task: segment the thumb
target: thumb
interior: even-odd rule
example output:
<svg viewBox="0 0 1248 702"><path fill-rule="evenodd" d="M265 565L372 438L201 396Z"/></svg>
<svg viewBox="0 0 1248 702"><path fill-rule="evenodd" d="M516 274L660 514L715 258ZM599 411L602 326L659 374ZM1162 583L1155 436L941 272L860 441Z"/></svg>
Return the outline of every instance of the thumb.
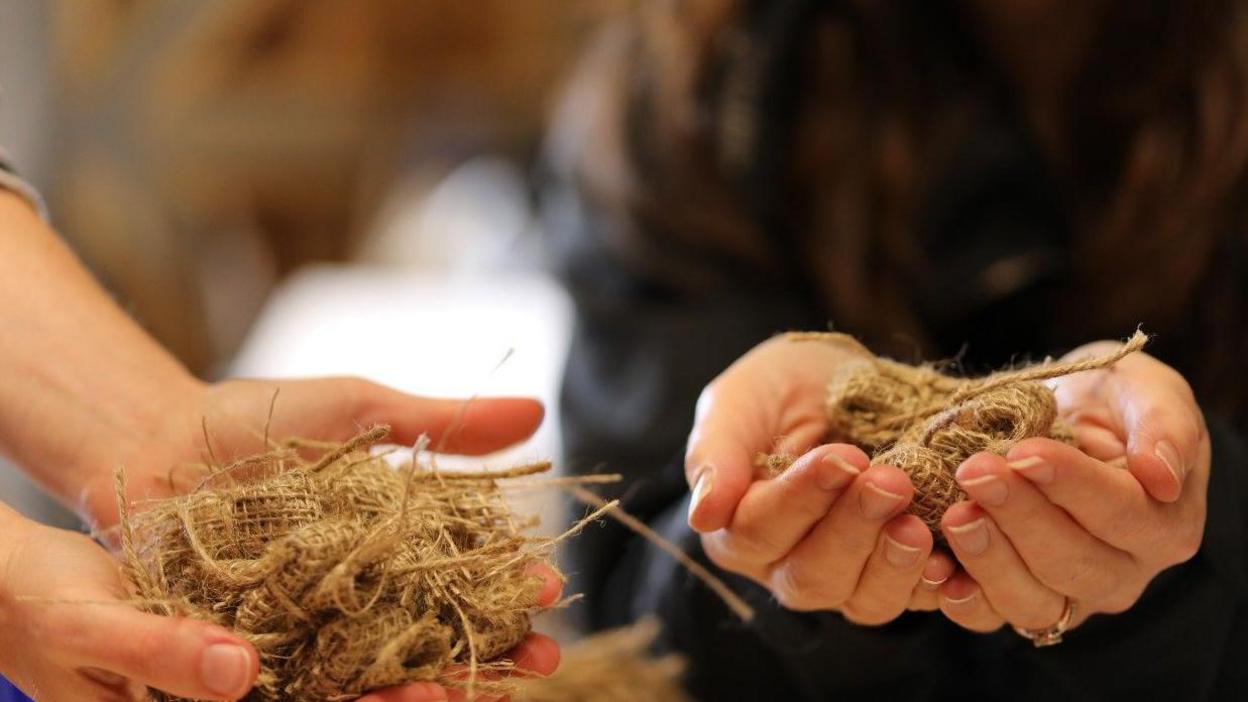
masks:
<svg viewBox="0 0 1248 702"><path fill-rule="evenodd" d="M1181 496L1185 481L1199 461L1201 443L1204 436L1203 417L1187 387L1162 382L1156 377L1144 377L1129 370L1118 379L1117 401L1120 418L1126 435L1127 467L1153 498L1163 502L1174 502Z"/></svg>
<svg viewBox="0 0 1248 702"><path fill-rule="evenodd" d="M752 482L753 470L751 447L764 444L751 440L749 429L760 424L746 419L747 405L731 401L731 390L714 384L706 389L698 399L694 426L690 434L685 459L685 476L692 492L688 520L691 529L703 533L715 531L730 525L736 507Z"/></svg>
<svg viewBox="0 0 1248 702"><path fill-rule="evenodd" d="M355 378L327 378L300 381L284 386L283 392L289 391L303 407L303 412L321 415L317 420L335 417L339 426L379 424L390 424L394 442L412 444L423 434L428 435L433 449L445 453L481 455L500 450L531 437L544 418L544 407L536 399L507 397L503 398L442 399L412 395L372 382Z"/></svg>
<svg viewBox="0 0 1248 702"><path fill-rule="evenodd" d="M79 666L96 668L117 674L135 682L181 697L210 700L238 700L252 688L259 672L258 654L252 646L224 629L204 622L142 613L123 606L99 606L81 605L72 609L63 623L67 635L59 639Z"/></svg>

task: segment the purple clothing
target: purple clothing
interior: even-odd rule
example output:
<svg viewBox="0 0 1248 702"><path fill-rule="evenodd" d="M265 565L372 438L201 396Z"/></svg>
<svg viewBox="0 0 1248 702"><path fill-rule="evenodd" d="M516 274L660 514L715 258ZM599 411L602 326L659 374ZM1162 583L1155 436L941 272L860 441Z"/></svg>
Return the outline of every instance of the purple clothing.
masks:
<svg viewBox="0 0 1248 702"><path fill-rule="evenodd" d="M0 702L30 702L32 701L5 679L0 676Z"/></svg>

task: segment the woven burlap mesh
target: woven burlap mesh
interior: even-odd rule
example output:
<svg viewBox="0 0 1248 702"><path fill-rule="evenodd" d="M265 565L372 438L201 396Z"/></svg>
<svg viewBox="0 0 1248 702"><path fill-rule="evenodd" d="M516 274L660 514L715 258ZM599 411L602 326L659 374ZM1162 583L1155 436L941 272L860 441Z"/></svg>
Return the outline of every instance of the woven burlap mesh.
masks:
<svg viewBox="0 0 1248 702"><path fill-rule="evenodd" d="M940 520L947 508L966 497L954 478L958 466L975 453L986 451L1004 455L1012 446L1027 438L1046 437L1073 442L1072 429L1058 418L1054 392L1040 381L1109 366L1146 345L1148 337L1138 330L1119 350L1105 356L1060 363L1047 362L977 378L955 378L926 365L912 366L881 358L867 357L843 365L830 379L827 390L828 441L855 444L872 456L872 465L889 464L902 468L910 477L916 491L909 510L921 518L940 541ZM789 467L796 457L784 454L759 454L755 464L767 475L776 475ZM847 344L857 351L863 348L840 334L795 334L797 341L823 340Z"/></svg>
<svg viewBox="0 0 1248 702"><path fill-rule="evenodd" d="M547 562L554 545L572 531L554 539L531 536L527 530L537 522L512 513L499 481L543 471L549 463L490 473L452 473L413 463L397 469L369 448L386 437L387 429L377 426L341 446L292 442L268 453L219 468L189 495L147 502L132 511L122 499L122 545L137 604L151 612L206 620L233 630L257 647L261 666L259 682L246 700L304 702L352 699L370 690L415 681L429 681L479 692L507 692L514 687L511 662L501 657L528 634L541 580L532 573L533 562ZM157 700L178 699L156 692ZM120 472L117 491L125 493Z"/></svg>

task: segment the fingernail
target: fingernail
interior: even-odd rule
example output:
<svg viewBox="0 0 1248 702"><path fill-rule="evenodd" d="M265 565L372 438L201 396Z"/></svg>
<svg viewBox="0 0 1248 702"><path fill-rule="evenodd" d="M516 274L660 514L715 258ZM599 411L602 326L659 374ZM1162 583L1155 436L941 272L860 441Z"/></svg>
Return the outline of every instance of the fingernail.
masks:
<svg viewBox="0 0 1248 702"><path fill-rule="evenodd" d="M958 482L967 491L976 502L988 506L998 506L1004 503L1008 496L1008 487L1004 482L992 474Z"/></svg>
<svg viewBox="0 0 1248 702"><path fill-rule="evenodd" d="M841 474L837 475L820 474L819 481L820 487L825 490L831 490L841 487L853 479L862 472L856 467L836 453L828 453L823 456L823 460L837 467Z"/></svg>
<svg viewBox="0 0 1248 702"><path fill-rule="evenodd" d="M885 534L885 558L893 566L900 569L907 569L915 565L921 554L921 549L903 544Z"/></svg>
<svg viewBox="0 0 1248 702"><path fill-rule="evenodd" d="M947 604L954 606L959 606L967 604L978 598L980 592L976 591L968 595L960 598L954 598L946 596L943 598Z"/></svg>
<svg viewBox="0 0 1248 702"><path fill-rule="evenodd" d="M970 555L979 555L987 549L989 541L989 534L984 519L981 518L967 524L946 527L952 534L954 539L963 551Z"/></svg>
<svg viewBox="0 0 1248 702"><path fill-rule="evenodd" d="M1166 466L1175 478L1177 483L1181 486L1183 482L1186 471L1185 467L1177 451L1173 445L1167 441L1163 440L1156 443L1154 449L1154 453Z"/></svg>
<svg viewBox="0 0 1248 702"><path fill-rule="evenodd" d="M859 504L861 514L866 518L872 520L882 519L892 513L900 504L903 499L901 495L890 492L879 487L873 482L868 481L860 493Z"/></svg>
<svg viewBox="0 0 1248 702"><path fill-rule="evenodd" d="M251 670L251 660L249 652L241 646L234 644L218 643L210 646L201 654L200 669L201 681L206 688L215 694L231 699L237 699L247 692Z"/></svg>
<svg viewBox="0 0 1248 702"><path fill-rule="evenodd" d="M1008 467L1022 475L1030 481L1038 483L1047 483L1052 481L1054 476L1054 470L1052 466L1039 456L1032 456L1007 463Z"/></svg>
<svg viewBox="0 0 1248 702"><path fill-rule="evenodd" d="M948 580L947 576L937 580L930 579L925 576L921 576L920 580L922 585L928 590L935 591Z"/></svg>
<svg viewBox="0 0 1248 702"><path fill-rule="evenodd" d="M692 494L689 512L689 520L692 521L701 503L713 488L713 478L714 468L710 466L705 466L699 470L698 476L695 482Z"/></svg>

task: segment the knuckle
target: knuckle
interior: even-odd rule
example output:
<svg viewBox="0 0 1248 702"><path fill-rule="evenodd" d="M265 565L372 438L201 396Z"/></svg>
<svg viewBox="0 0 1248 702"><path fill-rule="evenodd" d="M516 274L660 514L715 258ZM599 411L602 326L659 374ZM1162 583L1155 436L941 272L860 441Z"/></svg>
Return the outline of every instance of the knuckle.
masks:
<svg viewBox="0 0 1248 702"><path fill-rule="evenodd" d="M702 536L703 551L711 562L718 567L724 570L736 573L742 573L746 570L745 565L736 550L725 544L723 536L721 532L710 533Z"/></svg>
<svg viewBox="0 0 1248 702"><path fill-rule="evenodd" d="M788 563L775 568L770 579L773 594L783 607L797 611L809 611L838 609L843 603L848 595L808 569Z"/></svg>
<svg viewBox="0 0 1248 702"><path fill-rule="evenodd" d="M900 615L901 611L883 607L878 603L863 603L847 602L841 608L841 613L849 621L860 626L880 626L888 623Z"/></svg>
<svg viewBox="0 0 1248 702"><path fill-rule="evenodd" d="M1120 614L1130 609L1139 599L1143 591L1143 586L1138 586L1131 588L1124 588L1103 599L1098 608L1099 611L1110 614Z"/></svg>

